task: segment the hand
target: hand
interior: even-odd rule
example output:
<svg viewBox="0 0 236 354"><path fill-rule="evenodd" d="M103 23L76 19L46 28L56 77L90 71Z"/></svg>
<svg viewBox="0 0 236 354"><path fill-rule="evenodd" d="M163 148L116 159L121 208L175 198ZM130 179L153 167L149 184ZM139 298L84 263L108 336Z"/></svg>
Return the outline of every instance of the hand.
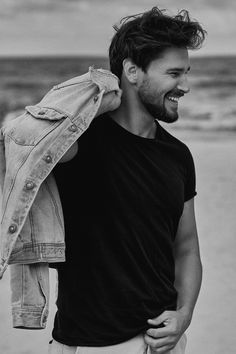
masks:
<svg viewBox="0 0 236 354"><path fill-rule="evenodd" d="M185 314L180 311L165 311L159 316L153 319L149 319L148 322L151 326L155 326L164 325L164 327L154 328L149 328L144 336L145 341L152 349L153 353L157 353L161 354L167 353L175 347L178 341L188 327L189 322Z"/></svg>
<svg viewBox="0 0 236 354"><path fill-rule="evenodd" d="M97 113L96 114L97 117L105 112L116 110L120 105L121 103L122 90L120 88L119 91L112 91L108 93L103 95L102 101Z"/></svg>

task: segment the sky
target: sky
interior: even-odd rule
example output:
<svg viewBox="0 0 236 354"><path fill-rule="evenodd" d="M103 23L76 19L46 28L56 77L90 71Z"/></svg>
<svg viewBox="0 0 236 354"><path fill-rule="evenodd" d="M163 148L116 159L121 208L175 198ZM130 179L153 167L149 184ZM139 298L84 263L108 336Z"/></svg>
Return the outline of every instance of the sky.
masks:
<svg viewBox="0 0 236 354"><path fill-rule="evenodd" d="M114 32L113 25L118 23L122 17L142 12L148 10L154 6L164 9L168 9L170 14L176 14L178 10L185 9L189 10L191 17L199 21L209 34L202 49L194 51L192 55L227 55L236 54L236 0L161 0L157 2L150 0L27 0L0 0L0 56L24 56L47 55L60 55L64 56L77 55L107 55L108 47Z"/></svg>

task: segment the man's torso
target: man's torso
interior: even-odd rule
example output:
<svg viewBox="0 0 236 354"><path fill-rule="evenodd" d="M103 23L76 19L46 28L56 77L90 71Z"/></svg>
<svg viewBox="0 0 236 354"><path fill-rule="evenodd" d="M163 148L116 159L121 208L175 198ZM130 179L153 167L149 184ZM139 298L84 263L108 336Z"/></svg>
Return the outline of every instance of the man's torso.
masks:
<svg viewBox="0 0 236 354"><path fill-rule="evenodd" d="M54 171L61 199L65 221L66 243L66 263L58 265L59 287L57 304L58 308L53 333L55 339L68 345L102 346L115 344L133 337L148 328L147 319L157 316L166 309L174 309L176 305L176 291L174 287L174 270L173 243L185 200L194 192L194 181L186 192L188 173L186 165L190 165L184 145L173 138L157 124L157 134L156 139L143 138L130 133L111 119L107 114L95 119L89 128L78 141L78 154L69 162L57 165Z"/></svg>

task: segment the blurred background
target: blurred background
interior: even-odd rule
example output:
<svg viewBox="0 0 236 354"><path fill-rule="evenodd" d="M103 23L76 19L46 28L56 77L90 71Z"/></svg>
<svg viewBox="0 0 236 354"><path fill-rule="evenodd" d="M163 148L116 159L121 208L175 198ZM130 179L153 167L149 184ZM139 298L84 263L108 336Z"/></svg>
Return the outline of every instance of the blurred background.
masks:
<svg viewBox="0 0 236 354"><path fill-rule="evenodd" d="M180 120L165 128L184 141L189 147L196 163L197 183L196 212L204 273L203 284L191 326L188 331L188 344L186 354L235 354L236 342L235 330L236 326L236 311L235 298L236 292L235 273L236 259L235 255L236 231L236 98L236 2L232 0L178 0L156 1L144 0L0 0L0 126L6 116L19 115L26 105L36 104L53 85L86 72L89 66L109 68L107 54L110 41L114 33L112 26L125 16L142 12L154 6L169 10L170 15L184 8L190 11L191 16L199 21L208 33L204 46L198 51L190 51L191 69L189 76L191 91L179 104ZM0 354L39 354L46 353L47 344L50 337L55 309L55 273L51 269L51 285L50 314L46 330L39 331L13 330L11 322L10 293L9 275L8 270L0 283Z"/></svg>

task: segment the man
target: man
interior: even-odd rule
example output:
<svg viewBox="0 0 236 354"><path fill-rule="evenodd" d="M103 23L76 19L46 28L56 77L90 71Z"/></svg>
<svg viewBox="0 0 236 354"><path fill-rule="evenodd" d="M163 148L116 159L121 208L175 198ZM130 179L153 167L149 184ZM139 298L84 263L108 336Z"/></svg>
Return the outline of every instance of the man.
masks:
<svg viewBox="0 0 236 354"><path fill-rule="evenodd" d="M161 127L159 121L171 123L178 119L178 100L189 91L187 76L190 69L188 49L197 49L204 40L205 32L197 22L191 21L187 11L182 11L173 18L157 8L142 14L125 18L112 40L109 52L111 71L119 77L122 96L119 108L109 113L105 113L94 119L89 128L55 168L54 173L60 193L65 220L66 262L58 265L58 287L57 310L52 334L53 340L49 347L50 353L81 353L85 354L116 353L130 354L153 353L184 353L186 341L184 333L190 323L200 287L202 273L194 211L195 175L192 157L187 147Z"/></svg>

